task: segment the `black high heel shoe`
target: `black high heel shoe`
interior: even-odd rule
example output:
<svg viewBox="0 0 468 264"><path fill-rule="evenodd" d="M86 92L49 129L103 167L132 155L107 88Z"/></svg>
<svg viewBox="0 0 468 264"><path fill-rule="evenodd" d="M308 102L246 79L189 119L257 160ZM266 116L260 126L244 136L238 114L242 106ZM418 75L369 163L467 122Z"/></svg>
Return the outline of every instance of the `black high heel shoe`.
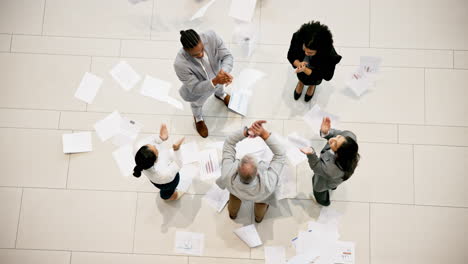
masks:
<svg viewBox="0 0 468 264"><path fill-rule="evenodd" d="M300 97L302 93L297 93L295 88L294 93L294 99L297 101Z"/></svg>
<svg viewBox="0 0 468 264"><path fill-rule="evenodd" d="M311 100L315 93L316 87L315 85L314 87L314 91L313 89L312 95L308 96L310 95L307 95L307 92L306 92L304 100L306 101L304 102L309 102Z"/></svg>

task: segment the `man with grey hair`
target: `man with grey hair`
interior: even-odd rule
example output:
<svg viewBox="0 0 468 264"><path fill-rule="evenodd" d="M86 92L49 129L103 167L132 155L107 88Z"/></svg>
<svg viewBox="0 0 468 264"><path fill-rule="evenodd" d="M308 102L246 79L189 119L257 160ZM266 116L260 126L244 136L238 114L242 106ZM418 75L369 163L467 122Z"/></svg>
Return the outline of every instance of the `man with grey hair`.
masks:
<svg viewBox="0 0 468 264"><path fill-rule="evenodd" d="M267 211L269 206L276 198L274 194L278 184L279 177L286 161L285 151L278 139L269 132L263 128L262 124L267 122L262 120L253 123L251 127L242 129L235 132L226 139L223 149L222 166L222 175L216 181L217 185L222 189L227 189L230 193L228 208L230 218L235 219L243 201L254 201L254 208L255 220L258 224L263 220L264 216ZM255 137L257 136L261 137L272 151L274 155L269 165L263 162L258 162L254 156L247 154L240 160L236 159L236 144L247 137Z"/></svg>

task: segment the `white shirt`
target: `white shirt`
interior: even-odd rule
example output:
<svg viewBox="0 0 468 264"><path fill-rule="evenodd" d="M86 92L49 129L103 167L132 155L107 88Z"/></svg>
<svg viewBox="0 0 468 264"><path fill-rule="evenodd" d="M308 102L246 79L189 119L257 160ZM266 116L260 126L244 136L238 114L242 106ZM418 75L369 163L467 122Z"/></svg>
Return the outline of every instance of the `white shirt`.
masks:
<svg viewBox="0 0 468 264"><path fill-rule="evenodd" d="M154 165L150 168L142 171L145 176L147 176L150 181L156 184L166 184L172 182L179 171L182 168L183 164L180 154L180 151L175 151L171 148L168 147L166 143L159 138L159 136L151 136L153 137L146 138L138 142L136 146L136 152L141 147L145 145L150 144L154 146L159 151L158 156L156 161Z"/></svg>

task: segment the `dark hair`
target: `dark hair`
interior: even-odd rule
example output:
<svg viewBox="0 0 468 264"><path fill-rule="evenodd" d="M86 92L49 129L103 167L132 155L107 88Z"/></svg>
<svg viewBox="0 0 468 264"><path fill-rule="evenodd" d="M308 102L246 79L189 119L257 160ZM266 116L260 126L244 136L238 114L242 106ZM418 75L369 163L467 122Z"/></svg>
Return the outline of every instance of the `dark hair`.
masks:
<svg viewBox="0 0 468 264"><path fill-rule="evenodd" d="M143 170L145 170L150 168L153 166L157 159L157 157L151 149L146 145L140 148L137 152L135 156L135 160L136 166L135 166L133 175L137 178L141 176L142 169Z"/></svg>
<svg viewBox="0 0 468 264"><path fill-rule="evenodd" d="M305 46L309 49L316 50L318 55L320 53L328 54L332 48L333 42L332 34L327 26L317 21L311 21L311 22L303 24L300 29L296 32L303 41Z"/></svg>
<svg viewBox="0 0 468 264"><path fill-rule="evenodd" d="M355 140L348 136L345 136L345 141L338 149L336 153L336 163L344 170L345 174L343 177L343 181L348 180L354 172L357 166L360 156L358 152L358 145Z"/></svg>
<svg viewBox="0 0 468 264"><path fill-rule="evenodd" d="M197 33L197 32L192 29L187 29L189 30L181 30L180 33L180 40L184 49L191 49L198 45L198 44L200 41L200 37Z"/></svg>

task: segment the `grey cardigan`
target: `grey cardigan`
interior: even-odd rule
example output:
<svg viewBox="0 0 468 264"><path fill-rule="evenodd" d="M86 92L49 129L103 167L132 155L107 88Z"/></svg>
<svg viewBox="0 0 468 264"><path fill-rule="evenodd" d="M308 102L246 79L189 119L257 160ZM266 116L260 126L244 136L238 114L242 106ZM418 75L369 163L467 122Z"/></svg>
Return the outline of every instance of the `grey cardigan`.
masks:
<svg viewBox="0 0 468 264"><path fill-rule="evenodd" d="M175 72L179 79L183 84L179 90L180 95L185 101L192 102L196 101L208 93L212 93L214 90L210 79L208 79L206 74L200 63L182 48L178 53L175 59L174 66ZM209 59L210 64L214 73L217 74L222 69L226 72L231 72L233 65L233 57L230 52L225 46L222 39L213 31L208 31L200 34L200 38L204 45L204 49Z"/></svg>
<svg viewBox="0 0 468 264"><path fill-rule="evenodd" d="M242 200L247 201L253 201L257 203L262 203L275 204L276 200L275 191L278 186L279 175L281 175L286 160L286 156L284 148L278 139L272 134L265 142L272 151L274 155L269 165L264 162L259 162L258 167L258 176L251 183L247 184L242 183L239 179L238 170L240 160L236 159L236 152L235 147L238 142L244 139L243 128L228 137L224 144L222 162L222 175L216 181L217 185L222 189L228 189L230 193Z"/></svg>
<svg viewBox="0 0 468 264"><path fill-rule="evenodd" d="M331 150L329 144L327 143L321 152L320 157L318 157L314 150L314 154L307 155L310 168L314 171L314 176L312 180L313 187L314 191L318 192L322 192L328 190L333 189L343 182L344 171L336 164L336 158L335 154ZM330 129L328 135L323 136L327 140L338 135L345 136L349 136L357 142L356 136L353 132L347 131L342 131L334 129Z"/></svg>

